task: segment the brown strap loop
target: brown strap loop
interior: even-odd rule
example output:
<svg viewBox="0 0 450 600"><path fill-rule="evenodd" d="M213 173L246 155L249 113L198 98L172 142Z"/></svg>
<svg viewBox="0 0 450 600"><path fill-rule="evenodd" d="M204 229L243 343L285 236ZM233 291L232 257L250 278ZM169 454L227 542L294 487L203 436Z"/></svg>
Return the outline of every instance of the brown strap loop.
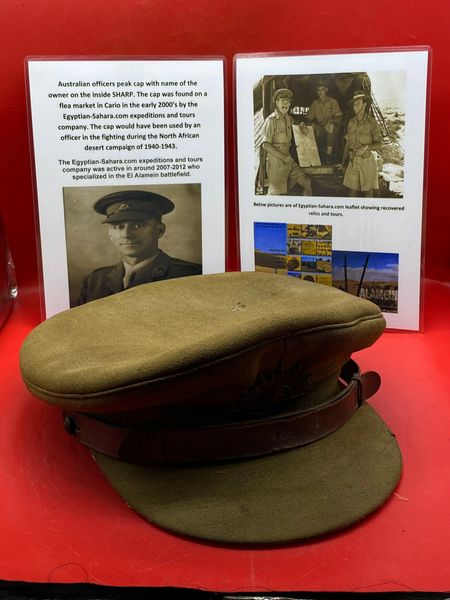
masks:
<svg viewBox="0 0 450 600"><path fill-rule="evenodd" d="M166 464L219 461L247 458L270 454L304 445L322 438L338 429L345 424L362 403L378 390L381 382L379 375L374 372L360 373L359 366L351 359L342 368L340 377L347 386L329 401L317 407L285 416L275 416L262 420L186 429L180 428L163 428L133 429L109 424L91 416L80 413L63 412L65 429L84 444L107 455L131 462L143 464Z"/></svg>

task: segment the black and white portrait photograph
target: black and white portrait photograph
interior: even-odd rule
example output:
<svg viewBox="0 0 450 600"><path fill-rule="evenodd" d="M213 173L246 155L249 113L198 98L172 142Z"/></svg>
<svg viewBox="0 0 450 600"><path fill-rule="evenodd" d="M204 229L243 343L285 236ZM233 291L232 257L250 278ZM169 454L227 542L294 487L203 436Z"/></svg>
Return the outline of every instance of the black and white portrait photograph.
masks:
<svg viewBox="0 0 450 600"><path fill-rule="evenodd" d="M78 306L122 291L138 285L180 277L202 274L201 189L200 184L169 184L164 185L124 186L64 187L63 192L70 307Z"/></svg>
<svg viewBox="0 0 450 600"><path fill-rule="evenodd" d="M264 195L403 198L405 113L405 71L379 71L375 72L346 72L319 74L267 75L258 80L253 90L255 146L255 194Z"/></svg>

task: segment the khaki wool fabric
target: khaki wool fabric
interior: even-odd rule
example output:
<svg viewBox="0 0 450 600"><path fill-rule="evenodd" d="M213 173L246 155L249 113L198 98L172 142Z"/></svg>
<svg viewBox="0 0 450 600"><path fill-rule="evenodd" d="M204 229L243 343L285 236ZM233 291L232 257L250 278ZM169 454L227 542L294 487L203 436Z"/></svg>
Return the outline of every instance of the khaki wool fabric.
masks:
<svg viewBox="0 0 450 600"><path fill-rule="evenodd" d="M174 403L188 395L232 384L244 388L253 383L259 372L273 370L278 363L301 363L303 370L315 369L319 380L337 373L350 354L372 344L384 329L384 319L376 305L327 286L257 272L251 273L231 273L169 280L140 286L59 314L39 325L24 342L21 353L22 375L31 392L50 403L83 411L106 412L143 406Z"/></svg>
<svg viewBox="0 0 450 600"><path fill-rule="evenodd" d="M21 353L22 379L33 394L52 405L92 415L108 423L137 427L207 425L230 422L230 408L244 413L263 392L269 395L275 374L296 386L295 399L281 410L294 411L310 409L332 398L340 388L338 382L339 372L352 353L372 345L386 327L378 306L330 287L270 274L253 272L195 276L148 284L64 312L39 325L25 340ZM185 466L134 465L94 452L95 460L116 489L132 507L151 522L182 534L228 543L279 543L307 538L338 530L365 517L387 499L401 476L401 457L395 439L374 411L366 404L339 430L318 441L287 451L254 459Z"/></svg>
<svg viewBox="0 0 450 600"><path fill-rule="evenodd" d="M275 544L310 538L336 531L359 521L379 507L390 496L400 477L402 465L401 456L395 439L380 418L368 404L358 410L354 417L336 432L318 441L299 448L256 459L191 467L167 467L131 465L96 452L94 456L99 466L113 486L129 505L150 522L181 534L229 544Z"/></svg>

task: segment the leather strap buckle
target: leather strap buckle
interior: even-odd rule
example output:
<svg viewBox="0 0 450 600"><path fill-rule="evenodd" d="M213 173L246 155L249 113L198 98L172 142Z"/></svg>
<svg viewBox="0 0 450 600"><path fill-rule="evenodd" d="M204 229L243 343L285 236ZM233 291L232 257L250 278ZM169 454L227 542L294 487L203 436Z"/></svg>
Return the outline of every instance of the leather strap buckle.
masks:
<svg viewBox="0 0 450 600"><path fill-rule="evenodd" d="M352 382L355 382L356 386L356 391L357 389L356 395L358 407L362 405L364 401L363 386L362 378L360 373L358 369L358 372L354 374L352 378Z"/></svg>

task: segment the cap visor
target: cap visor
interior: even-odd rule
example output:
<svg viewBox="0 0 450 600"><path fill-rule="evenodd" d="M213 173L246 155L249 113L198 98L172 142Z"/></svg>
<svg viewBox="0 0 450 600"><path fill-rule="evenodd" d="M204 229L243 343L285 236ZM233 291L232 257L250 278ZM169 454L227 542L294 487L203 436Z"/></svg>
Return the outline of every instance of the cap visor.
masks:
<svg viewBox="0 0 450 600"><path fill-rule="evenodd" d="M94 458L112 485L131 507L150 522L180 534L222 543L235 544L285 543L330 533L355 523L378 508L389 497L399 480L402 466L401 454L395 438L375 411L367 403L338 431L314 443L293 450L251 460L196 466L175 466L167 467L129 464L94 452Z"/></svg>

